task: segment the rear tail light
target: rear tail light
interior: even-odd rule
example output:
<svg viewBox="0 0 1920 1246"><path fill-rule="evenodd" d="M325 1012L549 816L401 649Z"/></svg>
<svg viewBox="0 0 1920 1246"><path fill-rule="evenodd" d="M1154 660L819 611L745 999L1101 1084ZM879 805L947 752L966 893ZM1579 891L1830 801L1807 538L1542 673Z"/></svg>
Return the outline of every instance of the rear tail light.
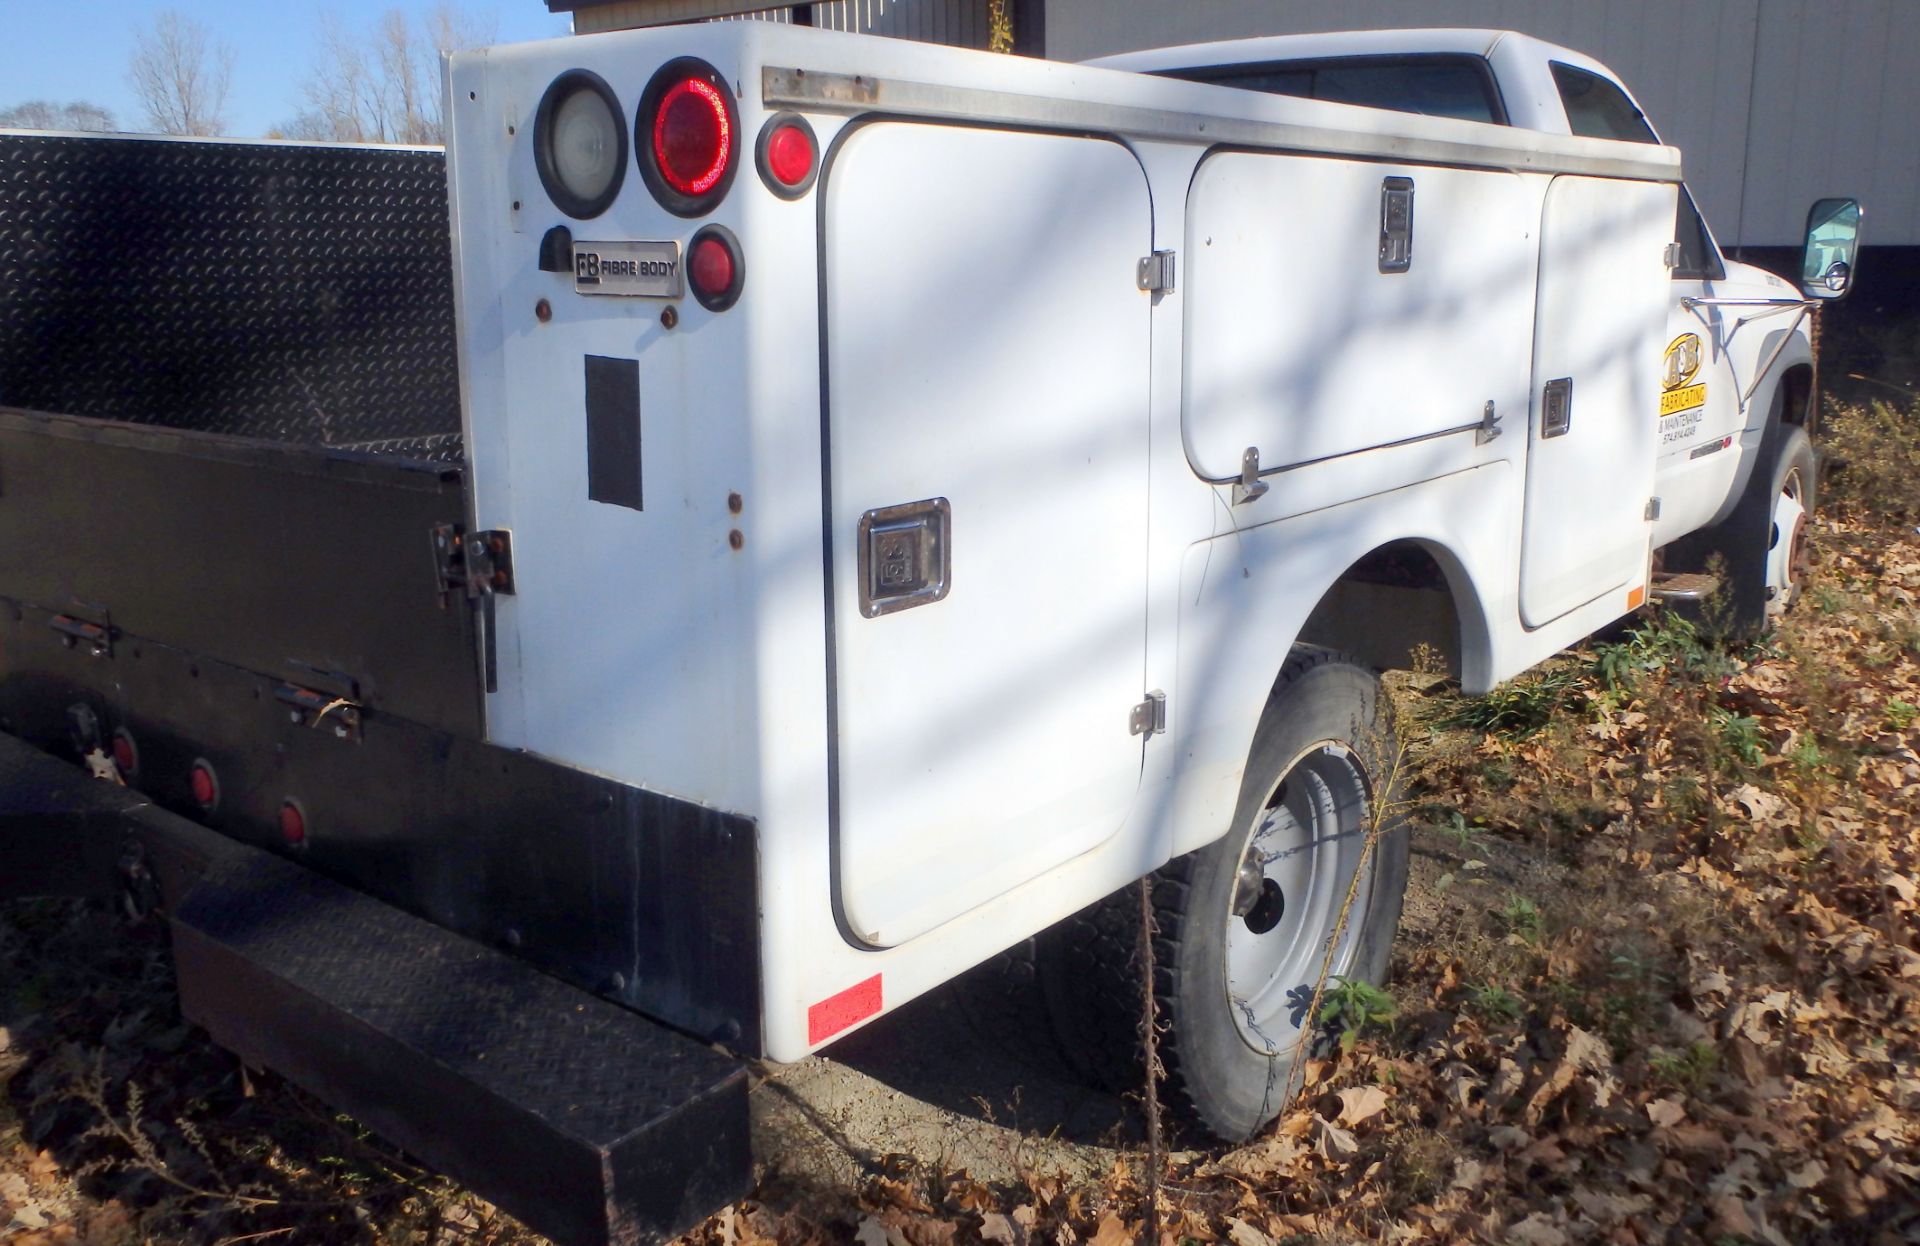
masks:
<svg viewBox="0 0 1920 1246"><path fill-rule="evenodd" d="M712 66L696 58L678 58L657 72L642 95L635 126L639 165L650 190L664 207L682 217L705 215L725 197L737 164L738 120L733 98L724 78Z"/></svg>
<svg viewBox="0 0 1920 1246"><path fill-rule="evenodd" d="M737 238L724 227L709 224L695 234L688 249L687 274L689 286L697 301L709 311L719 312L730 308L738 299L744 283L744 262Z"/></svg>
<svg viewBox="0 0 1920 1246"><path fill-rule="evenodd" d="M782 198L796 199L812 187L817 172L818 154L817 141L809 123L797 114L783 113L770 118L762 128L756 147L756 164L767 187Z"/></svg>

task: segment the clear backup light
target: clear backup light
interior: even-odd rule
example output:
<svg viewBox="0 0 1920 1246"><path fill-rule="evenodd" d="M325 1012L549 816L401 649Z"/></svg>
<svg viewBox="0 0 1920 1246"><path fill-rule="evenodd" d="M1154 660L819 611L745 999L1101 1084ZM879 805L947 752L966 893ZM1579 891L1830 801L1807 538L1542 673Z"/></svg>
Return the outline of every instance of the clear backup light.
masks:
<svg viewBox="0 0 1920 1246"><path fill-rule="evenodd" d="M578 69L561 74L546 90L536 115L534 139L535 161L544 190L559 209L576 219L589 219L603 213L615 200L626 170L627 138L622 111L610 86L596 74Z"/></svg>

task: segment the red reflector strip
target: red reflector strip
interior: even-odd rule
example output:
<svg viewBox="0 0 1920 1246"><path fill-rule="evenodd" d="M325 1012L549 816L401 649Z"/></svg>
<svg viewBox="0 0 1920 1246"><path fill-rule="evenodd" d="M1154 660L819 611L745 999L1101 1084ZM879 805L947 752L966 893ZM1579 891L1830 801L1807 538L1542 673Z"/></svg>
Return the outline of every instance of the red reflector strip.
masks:
<svg viewBox="0 0 1920 1246"><path fill-rule="evenodd" d="M813 1005L808 1009L808 1028L809 1044L817 1044L880 1012L882 1007L882 976L876 975Z"/></svg>

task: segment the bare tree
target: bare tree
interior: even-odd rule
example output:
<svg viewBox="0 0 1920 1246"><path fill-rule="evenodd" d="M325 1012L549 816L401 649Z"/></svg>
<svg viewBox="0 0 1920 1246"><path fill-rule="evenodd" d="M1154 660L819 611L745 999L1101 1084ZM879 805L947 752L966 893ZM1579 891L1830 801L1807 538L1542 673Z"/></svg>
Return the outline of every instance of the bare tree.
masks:
<svg viewBox="0 0 1920 1246"><path fill-rule="evenodd" d="M137 35L129 69L130 81L153 129L164 133L202 136L220 133L224 127L223 114L230 86L233 55L229 46L213 41L205 27L173 9L156 15L152 28Z"/></svg>
<svg viewBox="0 0 1920 1246"><path fill-rule="evenodd" d="M84 101L59 104L36 99L0 111L0 127L60 131L83 131L104 132L116 129L113 114L103 107Z"/></svg>
<svg viewBox="0 0 1920 1246"><path fill-rule="evenodd" d="M334 14L324 15L314 68L303 85L309 108L278 129L287 136L354 142L425 144L444 142L445 129L439 61L453 51L490 42L494 26L442 1L414 22L400 9L388 10L368 34L355 34Z"/></svg>

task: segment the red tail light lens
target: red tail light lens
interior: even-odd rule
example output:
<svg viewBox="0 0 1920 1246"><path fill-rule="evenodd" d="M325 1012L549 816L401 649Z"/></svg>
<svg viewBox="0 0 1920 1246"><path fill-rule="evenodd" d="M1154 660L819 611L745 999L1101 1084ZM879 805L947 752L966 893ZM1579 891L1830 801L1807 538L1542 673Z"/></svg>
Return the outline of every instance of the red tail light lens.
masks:
<svg viewBox="0 0 1920 1246"><path fill-rule="evenodd" d="M709 311L724 311L738 300L744 281L744 261L737 238L722 226L708 225L694 235L688 250L687 275L690 288L697 301Z"/></svg>
<svg viewBox="0 0 1920 1246"><path fill-rule="evenodd" d="M724 79L712 66L695 58L680 58L663 67L652 79L642 97L635 127L643 176L661 204L680 216L699 216L712 209L726 195L737 160L738 122L732 96Z"/></svg>
<svg viewBox="0 0 1920 1246"><path fill-rule="evenodd" d="M756 161L764 182L773 193L784 199L797 199L811 188L817 174L818 144L811 127L805 118L793 113L781 113L770 118L761 130L756 149Z"/></svg>
<svg viewBox="0 0 1920 1246"><path fill-rule="evenodd" d="M110 750L113 763L123 778L130 778L137 772L139 765L138 751L130 734L123 728L115 732L111 741Z"/></svg>
<svg viewBox="0 0 1920 1246"><path fill-rule="evenodd" d="M297 801L290 798L283 803L279 812L279 828L285 842L291 847L298 847L305 843L307 832L307 826L304 811Z"/></svg>
<svg viewBox="0 0 1920 1246"><path fill-rule="evenodd" d="M196 761L191 768L189 777L191 794L195 802L204 808L210 809L218 803L219 795L219 787L217 778L210 764L204 761Z"/></svg>
<svg viewBox="0 0 1920 1246"><path fill-rule="evenodd" d="M691 78L674 83L668 90L655 117L653 131L654 155L664 179L676 190L688 196L701 196L713 189L725 171L732 155L733 134L726 104L718 88L701 79Z"/></svg>

